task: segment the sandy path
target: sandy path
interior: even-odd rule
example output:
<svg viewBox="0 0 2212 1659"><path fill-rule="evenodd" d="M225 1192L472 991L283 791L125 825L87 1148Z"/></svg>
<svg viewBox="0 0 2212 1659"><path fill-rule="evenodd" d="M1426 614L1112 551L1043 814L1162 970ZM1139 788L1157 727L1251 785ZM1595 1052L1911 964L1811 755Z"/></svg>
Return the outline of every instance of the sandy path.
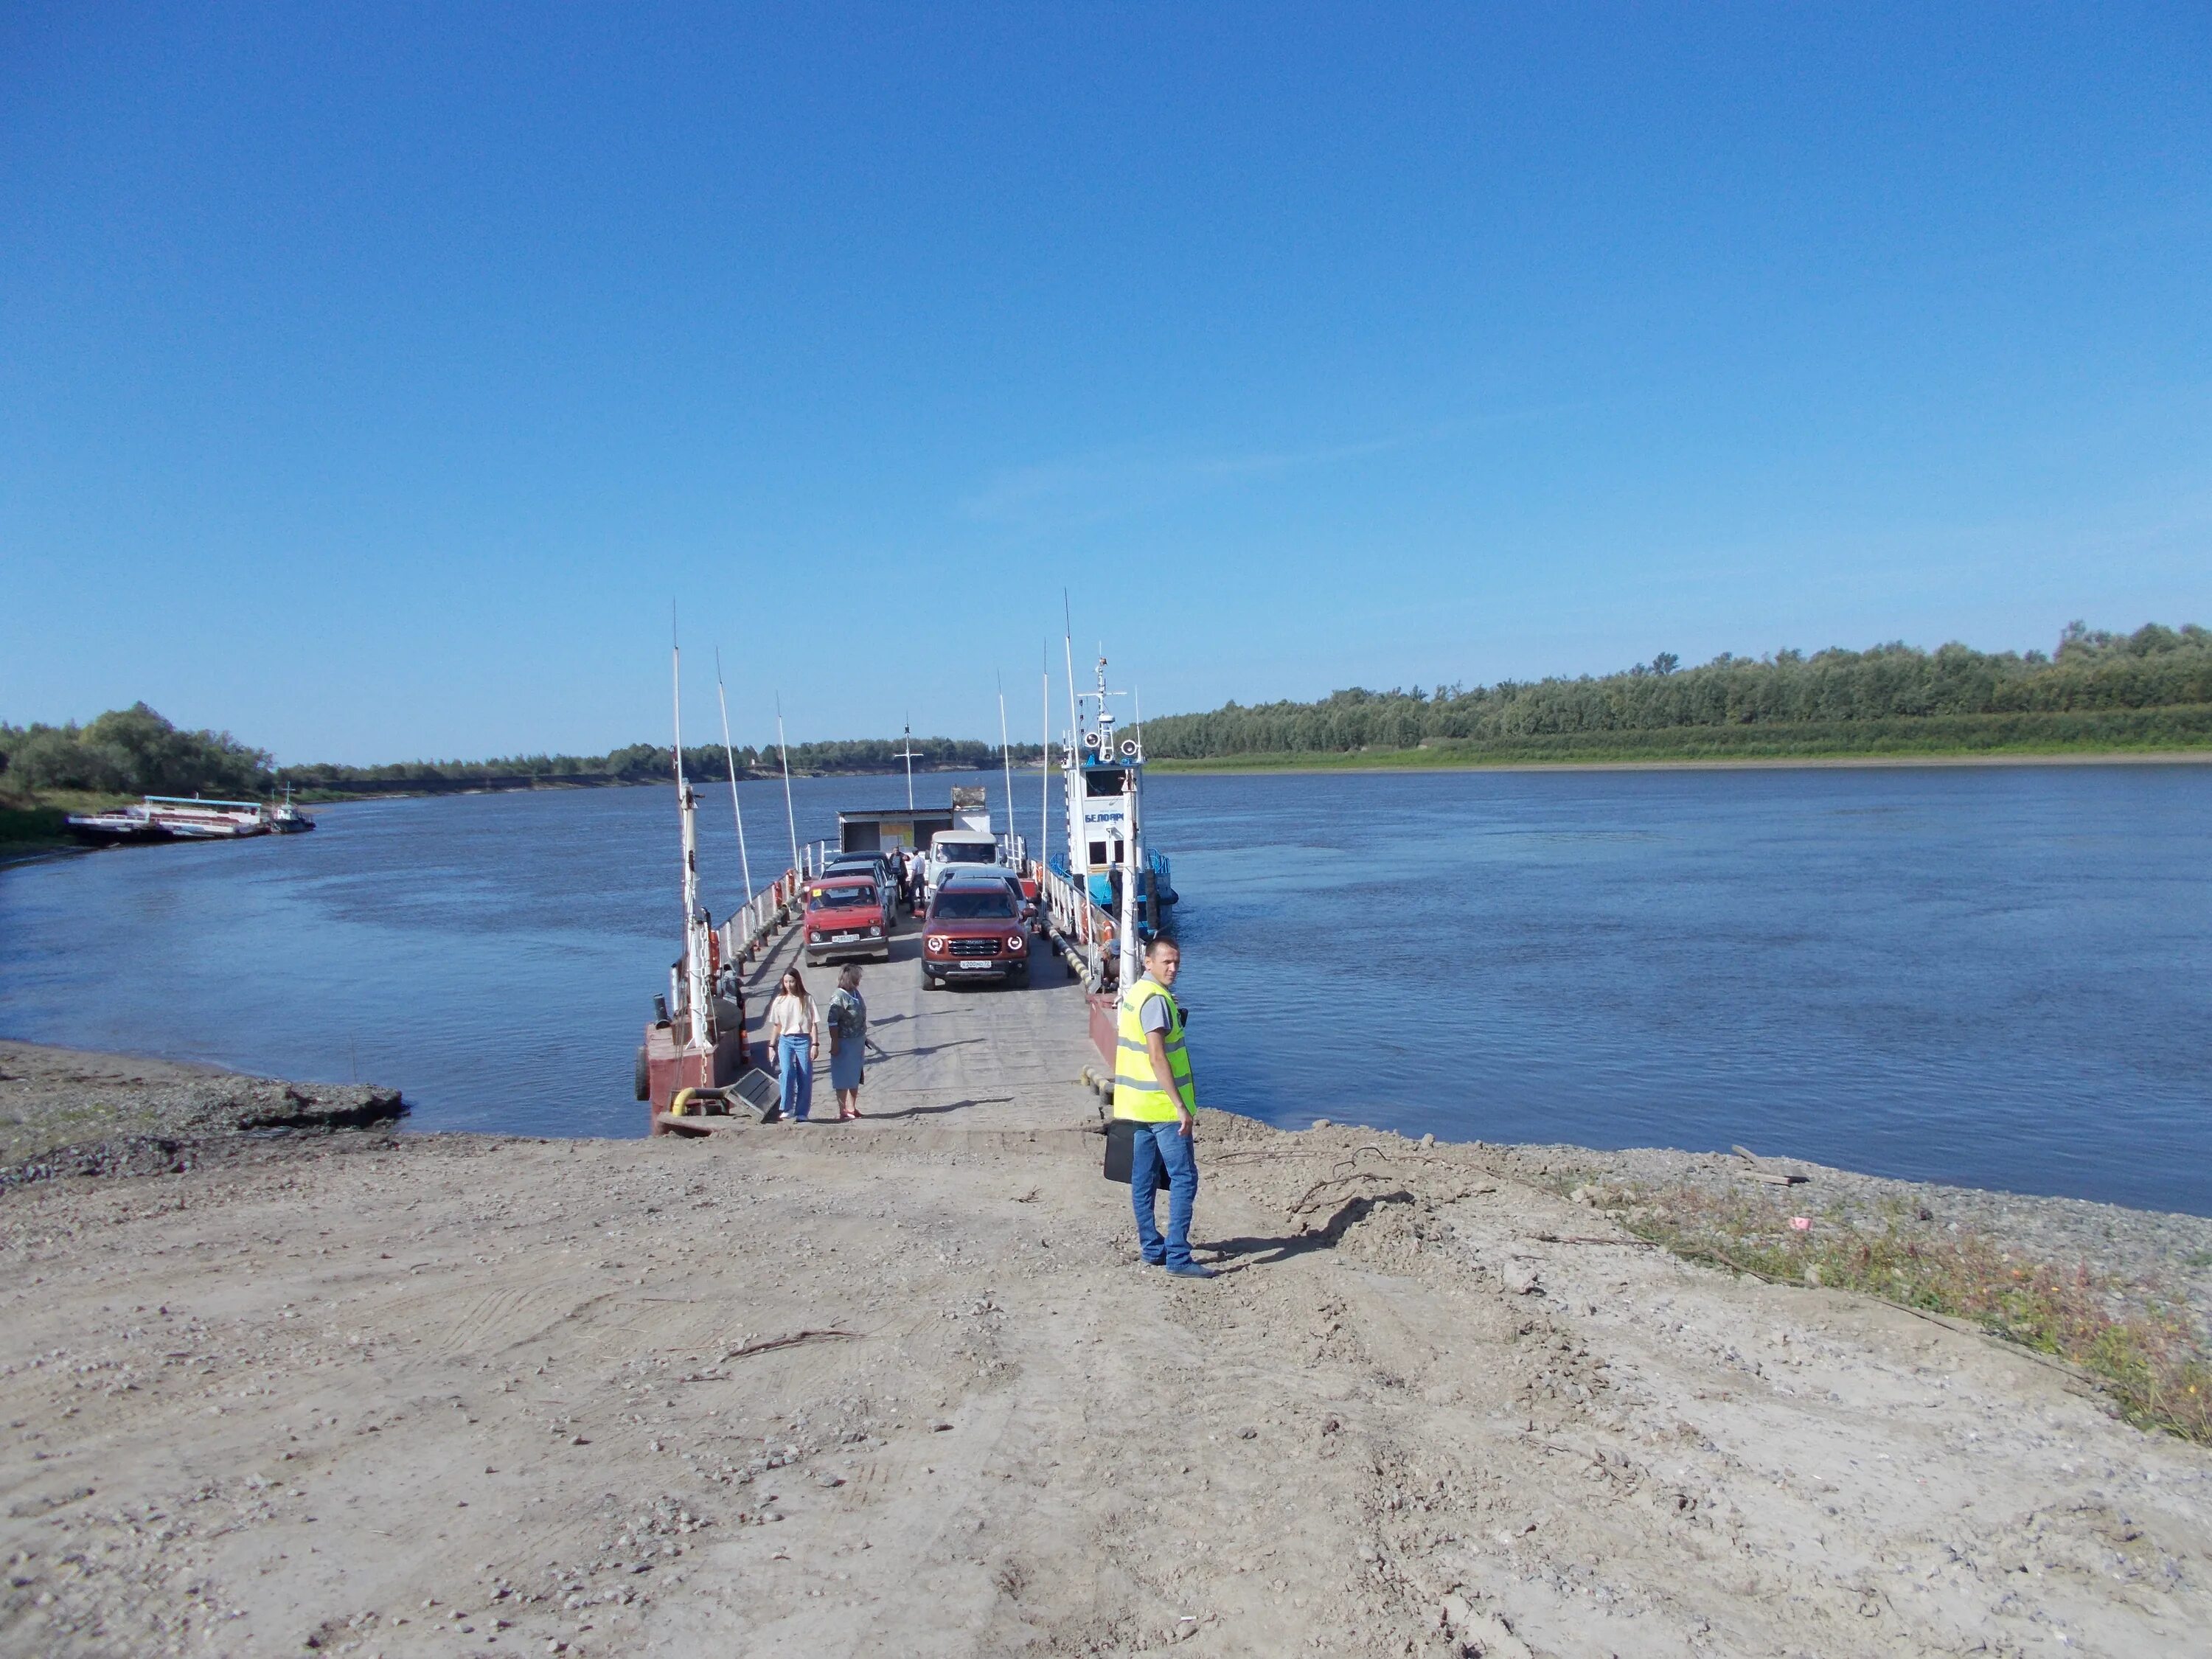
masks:
<svg viewBox="0 0 2212 1659"><path fill-rule="evenodd" d="M1028 990L921 992L908 937L866 983L885 1060L871 1066L866 1125L733 1129L705 1140L571 1143L362 1135L204 1150L184 1174L35 1184L0 1197L2 1653L894 1654L1351 1653L1620 1655L2201 1654L2212 1607L2212 1456L2114 1423L2063 1373L1982 1340L1836 1292L1759 1287L1637 1247L1598 1216L1516 1180L1510 1153L1208 1119L1199 1234L1224 1276L1192 1285L1136 1264L1122 1190L1097 1179L1079 995L1053 971Z"/></svg>
<svg viewBox="0 0 2212 1659"><path fill-rule="evenodd" d="M957 1127L925 1117L854 1135L832 1128L611 1145L408 1137L247 1150L179 1176L31 1188L0 1204L4 1595L0 1645L8 1653L347 1653L810 1654L1127 1653L1182 1641L1193 1653L1684 1654L2200 1653L2212 1603L2212 1457L2113 1422L2057 1372L1985 1341L1839 1294L1753 1286L1627 1245L1540 1243L1607 1233L1590 1212L1491 1174L1474 1153L1334 1130L1292 1137L1231 1121L1209 1123L1200 1231L1230 1273L1195 1285L1133 1265L1121 1190L1097 1181L1085 1135ZM809 1329L851 1334L747 1353L746 1347Z"/></svg>

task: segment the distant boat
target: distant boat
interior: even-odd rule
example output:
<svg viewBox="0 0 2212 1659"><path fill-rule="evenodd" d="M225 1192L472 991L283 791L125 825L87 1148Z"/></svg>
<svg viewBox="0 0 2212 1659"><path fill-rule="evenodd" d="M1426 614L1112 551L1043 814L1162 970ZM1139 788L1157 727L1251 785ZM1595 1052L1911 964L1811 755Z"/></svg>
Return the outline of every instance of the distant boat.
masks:
<svg viewBox="0 0 2212 1659"><path fill-rule="evenodd" d="M316 829L315 820L298 810L291 800L291 787L287 784L283 803L270 807L269 817L271 831L277 834L303 833Z"/></svg>
<svg viewBox="0 0 2212 1659"><path fill-rule="evenodd" d="M97 846L171 841L234 840L274 833L289 834L313 829L314 822L287 801L279 807L255 802L148 795L138 804L95 813L71 815L64 821L67 830L77 839Z"/></svg>

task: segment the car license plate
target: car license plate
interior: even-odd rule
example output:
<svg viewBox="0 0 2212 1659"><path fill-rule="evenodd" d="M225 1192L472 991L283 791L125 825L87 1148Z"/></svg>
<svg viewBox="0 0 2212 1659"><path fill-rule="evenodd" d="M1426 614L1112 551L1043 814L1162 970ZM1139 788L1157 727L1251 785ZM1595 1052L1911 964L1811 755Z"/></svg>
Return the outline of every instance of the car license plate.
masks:
<svg viewBox="0 0 2212 1659"><path fill-rule="evenodd" d="M994 962L969 960L961 962L956 964L958 969L968 971L988 970L996 966Z"/></svg>
<svg viewBox="0 0 2212 1659"><path fill-rule="evenodd" d="M853 942L857 940L860 936L855 933L840 933L833 936L833 942L838 943Z"/></svg>

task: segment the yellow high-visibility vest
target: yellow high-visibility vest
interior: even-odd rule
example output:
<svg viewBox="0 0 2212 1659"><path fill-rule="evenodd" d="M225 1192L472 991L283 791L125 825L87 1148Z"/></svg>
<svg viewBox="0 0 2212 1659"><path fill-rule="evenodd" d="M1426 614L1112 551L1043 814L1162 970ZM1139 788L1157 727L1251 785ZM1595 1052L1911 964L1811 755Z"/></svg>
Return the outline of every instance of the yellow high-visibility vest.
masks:
<svg viewBox="0 0 2212 1659"><path fill-rule="evenodd" d="M1184 1025L1180 1009L1170 990L1148 976L1140 977L1123 991L1117 1007L1117 1060L1112 1104L1115 1117L1149 1122L1176 1121L1175 1098L1158 1078L1140 1017L1144 1005L1155 996L1167 1003L1170 1024L1163 1037L1176 1091L1187 1109L1196 1110L1194 1087L1184 1040Z"/></svg>

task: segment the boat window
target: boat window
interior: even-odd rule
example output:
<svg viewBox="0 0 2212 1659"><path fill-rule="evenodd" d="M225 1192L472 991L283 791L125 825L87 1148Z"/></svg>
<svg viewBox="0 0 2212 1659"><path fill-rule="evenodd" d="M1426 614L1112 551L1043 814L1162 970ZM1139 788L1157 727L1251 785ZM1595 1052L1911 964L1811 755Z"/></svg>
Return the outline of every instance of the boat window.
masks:
<svg viewBox="0 0 2212 1659"><path fill-rule="evenodd" d="M1102 841L1093 841L1089 843L1089 863L1093 866L1101 866L1109 863L1107 842Z"/></svg>
<svg viewBox="0 0 2212 1659"><path fill-rule="evenodd" d="M1117 768L1097 768L1085 772L1085 793L1091 797L1105 797L1118 796L1124 793L1123 771Z"/></svg>
<svg viewBox="0 0 2212 1659"><path fill-rule="evenodd" d="M1016 915L1010 892L1003 889L975 887L942 889L930 915L932 921L944 920L1012 919Z"/></svg>

